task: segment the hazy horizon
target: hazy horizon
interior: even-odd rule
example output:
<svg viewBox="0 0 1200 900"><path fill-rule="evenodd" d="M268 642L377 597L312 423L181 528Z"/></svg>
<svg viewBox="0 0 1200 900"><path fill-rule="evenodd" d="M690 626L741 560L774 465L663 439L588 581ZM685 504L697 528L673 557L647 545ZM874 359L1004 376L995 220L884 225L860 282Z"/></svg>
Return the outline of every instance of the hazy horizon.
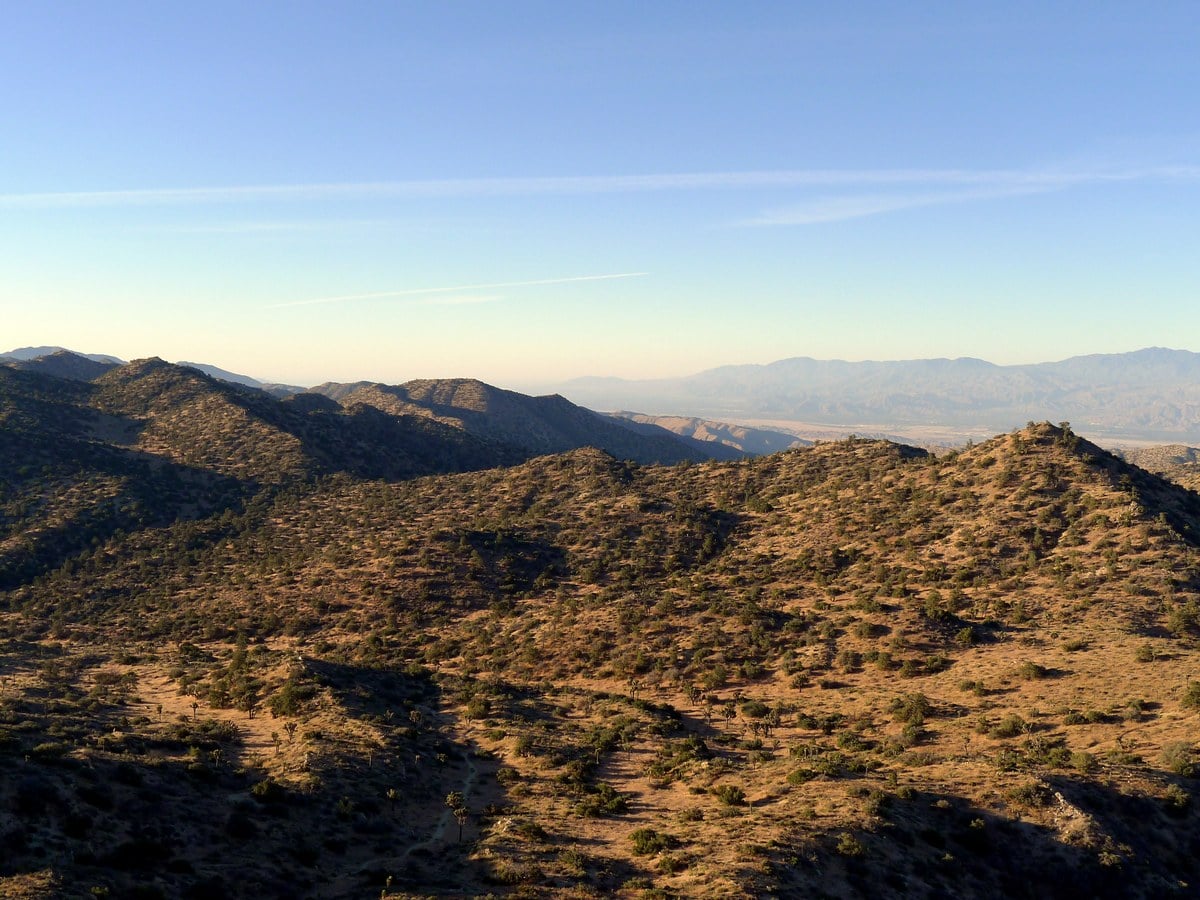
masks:
<svg viewBox="0 0 1200 900"><path fill-rule="evenodd" d="M451 6L297 5L283 9L218 2L185 13L123 2L13 8L0 88L7 124L0 179L0 307L5 345L56 344L119 356L198 360L286 384L465 376L505 385L552 384L583 376L664 377L801 356L846 360L974 357L1012 365L1165 345L1200 348L1195 308L1200 269L1192 238L1200 226L1200 66L1188 41L1200 27L1200 7L1179 3L1130 12L1052 4L902 8L874 2L819 10L804 5L467 3Z"/></svg>
<svg viewBox="0 0 1200 900"><path fill-rule="evenodd" d="M575 381L600 380L641 381L685 379L718 369L749 367L764 367L799 359L809 359L822 363L903 363L974 360L1001 367L1052 364L1080 357L1120 355L1159 350L1169 352L1196 353L1186 348L1159 347L1141 347L1109 353L1082 353L1056 359L1033 360L1028 362L1006 363L971 356L857 359L821 358L799 355L764 361L736 362L718 362L700 369L676 372L644 379L603 373L590 373L558 380L490 382L477 374L465 372L436 375L418 373L394 381L368 376L352 378L342 377L336 374L307 380L292 380L277 378L256 371L233 368L216 359L166 359L162 354L125 358L101 349L68 347L55 343L16 346L0 351L0 356L37 348L58 348L83 355L116 357L126 363L141 359L158 357L174 364L210 366L233 375L249 377L265 384L278 384L309 388L326 383L351 383L359 381L393 384L416 380L456 379L465 378L488 382L496 387L528 393L537 390L552 390Z"/></svg>

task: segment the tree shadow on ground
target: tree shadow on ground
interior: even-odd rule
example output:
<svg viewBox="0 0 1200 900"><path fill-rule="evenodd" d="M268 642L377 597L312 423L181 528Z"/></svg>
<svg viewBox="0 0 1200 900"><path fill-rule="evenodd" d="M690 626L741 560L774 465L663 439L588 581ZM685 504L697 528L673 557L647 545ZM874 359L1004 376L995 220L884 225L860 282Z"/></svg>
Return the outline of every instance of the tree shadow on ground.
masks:
<svg viewBox="0 0 1200 900"><path fill-rule="evenodd" d="M768 853L767 873L748 868L743 879L757 890L778 895L833 897L989 898L994 897L1064 900L1080 898L1154 898L1189 895L1200 878L1200 836L1196 832L1196 784L1182 779L1171 781L1183 796L1174 808L1159 798L1119 791L1098 781L1055 775L1034 783L1004 808L981 809L962 797L930 791L908 791L883 797L874 826L826 832L802 829Z"/></svg>

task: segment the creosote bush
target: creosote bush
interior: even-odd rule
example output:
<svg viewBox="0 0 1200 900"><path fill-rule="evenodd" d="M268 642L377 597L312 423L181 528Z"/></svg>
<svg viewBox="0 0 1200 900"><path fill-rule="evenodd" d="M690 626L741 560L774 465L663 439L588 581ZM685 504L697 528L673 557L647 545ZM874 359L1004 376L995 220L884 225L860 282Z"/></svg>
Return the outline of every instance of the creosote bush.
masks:
<svg viewBox="0 0 1200 900"><path fill-rule="evenodd" d="M669 835L644 826L634 831L630 836L633 847L633 852L637 855L651 855L671 848L675 843L674 839Z"/></svg>
<svg viewBox="0 0 1200 900"><path fill-rule="evenodd" d="M743 789L739 786L727 784L723 784L717 786L712 789L712 793L723 803L730 806L739 806L745 803L745 794Z"/></svg>

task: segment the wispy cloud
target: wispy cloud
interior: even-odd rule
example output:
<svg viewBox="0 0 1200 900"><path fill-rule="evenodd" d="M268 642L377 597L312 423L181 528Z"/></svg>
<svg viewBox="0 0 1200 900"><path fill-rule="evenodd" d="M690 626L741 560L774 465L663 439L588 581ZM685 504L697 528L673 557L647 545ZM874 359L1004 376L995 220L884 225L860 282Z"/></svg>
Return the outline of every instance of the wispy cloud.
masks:
<svg viewBox="0 0 1200 900"><path fill-rule="evenodd" d="M503 300L503 295L451 295L449 296L436 296L424 298L418 301L423 305L444 306L452 306L482 304Z"/></svg>
<svg viewBox="0 0 1200 900"><path fill-rule="evenodd" d="M735 223L740 226L801 226L848 220L916 208L957 204L1055 192L1087 185L1143 181L1200 181L1200 167L1176 166L1153 168L1116 170L1062 170L1031 173L1020 178L1004 172L978 173L978 179L955 182L949 179L905 182L846 184L846 188L862 188L870 186L900 189L894 191L850 192L809 198L799 203L765 211L757 216ZM924 190L904 190L913 186Z"/></svg>
<svg viewBox="0 0 1200 900"><path fill-rule="evenodd" d="M360 228L373 228L396 224L395 220L387 219L335 219L259 220L217 222L208 224L155 226L153 230L184 234L278 234L320 232Z"/></svg>
<svg viewBox="0 0 1200 900"><path fill-rule="evenodd" d="M929 193L871 194L817 197L802 203L767 211L756 217L737 223L743 226L802 226L848 220L916 208L955 204L1048 192L1063 189L1059 187L1014 186L1007 188Z"/></svg>
<svg viewBox="0 0 1200 900"><path fill-rule="evenodd" d="M620 273L576 276L494 283L394 290L368 293L332 296L285 302L271 305L265 308L275 309L348 302L363 300L403 298L432 298L437 295L506 288L541 286L631 278L646 276L647 272ZM500 298L490 297L461 299L456 302L482 302ZM455 303L455 298L445 298L445 302ZM420 302L433 303L433 299L427 299Z"/></svg>
<svg viewBox="0 0 1200 900"><path fill-rule="evenodd" d="M883 169L823 169L497 178L475 178L173 188L121 190L0 193L0 209L38 209L166 205L170 206L348 199L401 199L535 195L552 195L800 188L837 188L921 186L1059 189L1089 183L1138 180L1200 180L1200 166L1162 166L1118 169Z"/></svg>

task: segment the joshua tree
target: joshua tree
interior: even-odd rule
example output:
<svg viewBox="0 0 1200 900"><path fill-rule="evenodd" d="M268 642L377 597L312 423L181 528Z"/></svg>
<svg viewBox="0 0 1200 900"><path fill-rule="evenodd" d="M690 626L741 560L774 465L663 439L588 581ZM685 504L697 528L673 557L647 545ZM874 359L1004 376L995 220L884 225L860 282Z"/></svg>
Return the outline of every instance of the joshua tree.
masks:
<svg viewBox="0 0 1200 900"><path fill-rule="evenodd" d="M452 812L459 826L459 841L461 844L463 827L469 816L464 795L458 791L454 791L447 794L445 800L445 804Z"/></svg>
<svg viewBox="0 0 1200 900"><path fill-rule="evenodd" d="M458 841L461 845L463 833L463 828L469 817L469 810L464 806L454 809L453 813L458 824Z"/></svg>

